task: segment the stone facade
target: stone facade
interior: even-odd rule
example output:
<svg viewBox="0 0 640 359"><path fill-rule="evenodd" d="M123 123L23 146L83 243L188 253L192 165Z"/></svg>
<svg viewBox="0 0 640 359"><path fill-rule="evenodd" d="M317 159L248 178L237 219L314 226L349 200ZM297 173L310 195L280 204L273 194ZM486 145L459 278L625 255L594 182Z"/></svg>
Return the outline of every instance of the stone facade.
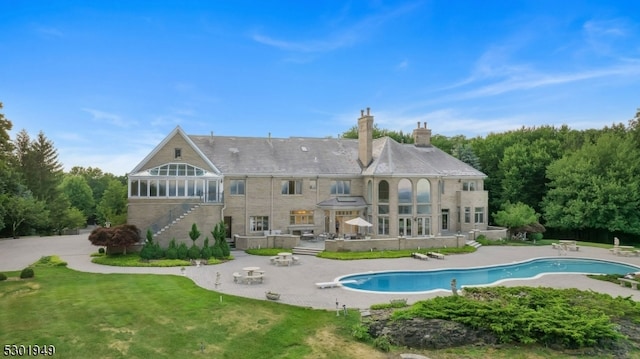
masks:
<svg viewBox="0 0 640 359"><path fill-rule="evenodd" d="M359 118L359 139L304 138L279 139L208 136L189 136L177 126L129 175L129 194L128 223L137 225L141 230L152 229L160 243L167 243L172 238L189 243L188 232L194 222L205 237L222 220L227 226L227 236L264 236L266 229L275 233L295 235L306 233L340 235L365 235L380 239L413 238L429 238L433 236L453 236L487 228L488 193L482 188L485 175L431 145L431 130L420 124L414 131L416 144L400 144L389 138L372 139L373 117L368 109ZM344 223L356 216L371 222L372 227L360 228Z"/></svg>

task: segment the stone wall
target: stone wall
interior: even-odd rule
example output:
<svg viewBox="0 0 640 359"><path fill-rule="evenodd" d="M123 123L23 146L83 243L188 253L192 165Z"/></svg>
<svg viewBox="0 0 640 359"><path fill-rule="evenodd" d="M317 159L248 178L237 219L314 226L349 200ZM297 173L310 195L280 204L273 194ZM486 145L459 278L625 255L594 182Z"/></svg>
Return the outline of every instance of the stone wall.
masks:
<svg viewBox="0 0 640 359"><path fill-rule="evenodd" d="M439 237L423 237L380 239L364 239L348 240L338 239L325 241L325 251L335 252L342 251L349 251L356 252L378 250L400 250L409 249L414 250L432 248L457 247L464 247L466 243L465 236L441 236Z"/></svg>
<svg viewBox="0 0 640 359"><path fill-rule="evenodd" d="M297 236L282 234L284 235L255 236L242 236L238 235L234 236L235 244L236 249L242 250L260 248L282 248L291 249L299 245L301 237Z"/></svg>

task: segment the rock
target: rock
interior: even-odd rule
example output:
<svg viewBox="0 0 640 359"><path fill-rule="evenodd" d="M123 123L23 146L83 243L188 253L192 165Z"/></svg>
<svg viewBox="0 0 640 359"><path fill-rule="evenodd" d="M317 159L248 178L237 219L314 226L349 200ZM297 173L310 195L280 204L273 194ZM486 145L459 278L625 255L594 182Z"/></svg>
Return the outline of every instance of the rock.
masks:
<svg viewBox="0 0 640 359"><path fill-rule="evenodd" d="M467 345L481 345L494 344L498 341L493 333L487 331L474 329L459 323L438 319L428 319L415 318L408 320L400 320L392 321L382 320L370 323L370 333L373 337L386 336L393 345L403 346L411 348L422 349L439 349Z"/></svg>

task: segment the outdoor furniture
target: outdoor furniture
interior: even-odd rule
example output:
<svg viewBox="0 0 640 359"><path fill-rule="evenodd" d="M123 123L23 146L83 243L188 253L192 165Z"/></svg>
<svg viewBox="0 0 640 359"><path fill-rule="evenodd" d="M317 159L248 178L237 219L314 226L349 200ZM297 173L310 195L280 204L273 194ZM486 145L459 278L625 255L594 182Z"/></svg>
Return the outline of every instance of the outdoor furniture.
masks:
<svg viewBox="0 0 640 359"><path fill-rule="evenodd" d="M427 260L430 258L427 255L420 253L415 252L410 255L414 258L423 260Z"/></svg>
<svg viewBox="0 0 640 359"><path fill-rule="evenodd" d="M242 283L244 278L242 274L238 272L234 272L233 275L234 284L235 283Z"/></svg>
<svg viewBox="0 0 640 359"><path fill-rule="evenodd" d="M623 278L618 278L618 282L619 281L621 286L626 288L626 284L629 283L631 286L631 288L637 290L637 287L640 282L631 279Z"/></svg>
<svg viewBox="0 0 640 359"><path fill-rule="evenodd" d="M437 252L429 252L426 254L430 257L432 257L438 259L443 260L445 259L445 255Z"/></svg>

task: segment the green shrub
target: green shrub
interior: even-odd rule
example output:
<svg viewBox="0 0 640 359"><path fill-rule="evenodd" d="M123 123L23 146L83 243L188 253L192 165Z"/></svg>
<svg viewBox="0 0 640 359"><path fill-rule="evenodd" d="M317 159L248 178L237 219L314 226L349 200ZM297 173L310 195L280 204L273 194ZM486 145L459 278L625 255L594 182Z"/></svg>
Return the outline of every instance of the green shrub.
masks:
<svg viewBox="0 0 640 359"><path fill-rule="evenodd" d="M543 234L541 233L533 233L529 235L529 238L535 241L538 241L543 239Z"/></svg>
<svg viewBox="0 0 640 359"><path fill-rule="evenodd" d="M199 247L197 245L193 244L189 249L187 255L188 259L197 259L201 258L201 251Z"/></svg>
<svg viewBox="0 0 640 359"><path fill-rule="evenodd" d="M352 328L352 335L356 340L363 341L367 341L371 339L371 336L368 330L368 327L360 323L355 325Z"/></svg>
<svg viewBox="0 0 640 359"><path fill-rule="evenodd" d="M20 274L20 278L23 279L29 278L33 278L35 274L33 268L27 267L22 270Z"/></svg>
<svg viewBox="0 0 640 359"><path fill-rule="evenodd" d="M209 260L212 256L212 251L210 247L206 247L202 249L201 254L202 259L207 260Z"/></svg>
<svg viewBox="0 0 640 359"><path fill-rule="evenodd" d="M0 271L0 281L3 281L7 279L7 275L5 273L1 273Z"/></svg>
<svg viewBox="0 0 640 359"><path fill-rule="evenodd" d="M177 248L177 253L178 259L184 260L187 259L189 249L188 248L186 244L186 243L183 242L179 244Z"/></svg>
<svg viewBox="0 0 640 359"><path fill-rule="evenodd" d="M104 254L105 252L105 248L101 247L98 249L98 253L100 254Z"/></svg>
<svg viewBox="0 0 640 359"><path fill-rule="evenodd" d="M144 245L139 254L141 259L144 260L148 261L152 259L153 259L153 254L154 250L153 245L149 245L148 243Z"/></svg>
<svg viewBox="0 0 640 359"><path fill-rule="evenodd" d="M166 251L165 255L167 259L178 259L178 253L177 248L168 248Z"/></svg>
<svg viewBox="0 0 640 359"><path fill-rule="evenodd" d="M376 338L375 338L373 342L374 347L381 351L385 352L389 352L391 349L391 345L387 337L385 336L381 336Z"/></svg>
<svg viewBox="0 0 640 359"><path fill-rule="evenodd" d="M66 266L67 262L63 261L59 256L54 255L52 256L44 256L39 259L34 265L37 267L47 267Z"/></svg>

